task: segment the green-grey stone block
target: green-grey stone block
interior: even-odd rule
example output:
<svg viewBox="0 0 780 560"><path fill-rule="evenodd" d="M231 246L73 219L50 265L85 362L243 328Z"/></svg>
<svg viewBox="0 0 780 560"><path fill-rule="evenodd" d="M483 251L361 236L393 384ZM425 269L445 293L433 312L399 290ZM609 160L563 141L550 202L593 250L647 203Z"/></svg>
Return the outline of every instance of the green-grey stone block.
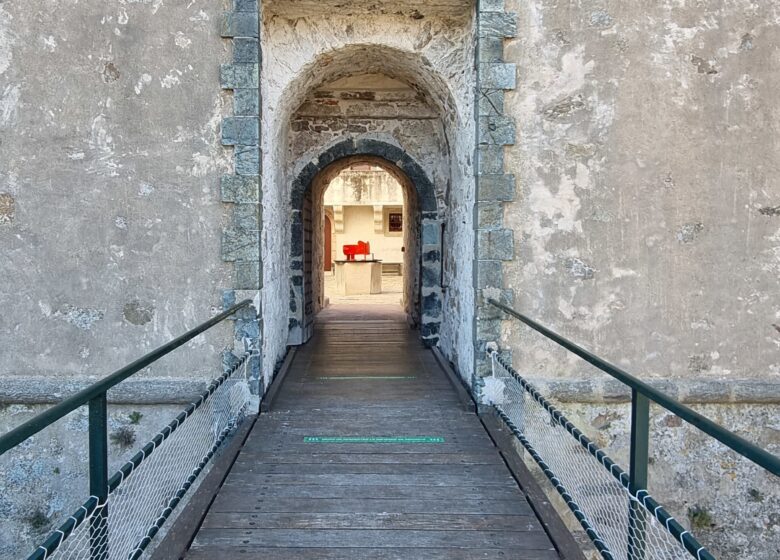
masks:
<svg viewBox="0 0 780 560"><path fill-rule="evenodd" d="M481 89L478 93L478 110L480 116L501 116L504 112L504 104L505 94L503 90L499 89Z"/></svg>
<svg viewBox="0 0 780 560"><path fill-rule="evenodd" d="M484 37L479 39L478 56L479 56L478 61L481 63L496 63L503 62L504 50L504 39L501 37Z"/></svg>
<svg viewBox="0 0 780 560"><path fill-rule="evenodd" d="M237 145L254 146L259 144L259 118L255 116L240 116L236 117L225 117L222 121L222 145Z"/></svg>
<svg viewBox="0 0 780 560"><path fill-rule="evenodd" d="M229 262L240 260L245 261L260 261L260 250L259 235L255 232L248 232L242 229L228 228L223 230L221 252L223 260Z"/></svg>
<svg viewBox="0 0 780 560"><path fill-rule="evenodd" d="M246 89L242 88L233 90L233 113L237 116L254 116L259 115L259 89Z"/></svg>
<svg viewBox="0 0 780 560"><path fill-rule="evenodd" d="M478 289L491 288L501 288L503 284L503 270L501 261L489 260L480 260L478 263Z"/></svg>
<svg viewBox="0 0 780 560"><path fill-rule="evenodd" d="M516 75L516 65L513 63L481 63L479 66L479 79L481 88L491 88L507 90L515 89L517 84Z"/></svg>
<svg viewBox="0 0 780 560"><path fill-rule="evenodd" d="M262 213L261 206L256 203L243 203L233 205L233 223L235 228L256 232L259 239L260 226L262 219Z"/></svg>
<svg viewBox="0 0 780 560"><path fill-rule="evenodd" d="M234 12L251 12L258 13L258 0L234 0Z"/></svg>
<svg viewBox="0 0 780 560"><path fill-rule="evenodd" d="M508 117L494 116L480 116L479 121L479 140L480 144L496 145L514 145L516 138L516 132L514 120Z"/></svg>
<svg viewBox="0 0 780 560"><path fill-rule="evenodd" d="M479 8L480 12L503 12L505 8L505 0L479 0Z"/></svg>
<svg viewBox="0 0 780 560"><path fill-rule="evenodd" d="M260 174L260 158L259 147L255 145L251 146L236 145L234 149L234 162L236 174L244 176L255 176Z"/></svg>
<svg viewBox="0 0 780 560"><path fill-rule="evenodd" d="M423 245L435 245L439 244L440 240L440 225L437 223L424 223L422 226L422 241Z"/></svg>
<svg viewBox="0 0 780 560"><path fill-rule="evenodd" d="M514 291L510 289L503 289L499 291L494 289L481 289L477 291L477 313L478 317L487 319L504 318L504 312L487 301L491 298L508 307L513 308L515 300Z"/></svg>
<svg viewBox="0 0 780 560"><path fill-rule="evenodd" d="M259 63L259 43L257 38L249 37L236 37L233 41L233 59L235 63Z"/></svg>
<svg viewBox="0 0 780 560"><path fill-rule="evenodd" d="M235 289L245 290L262 289L262 284L260 261L236 261L234 264L234 285Z"/></svg>
<svg viewBox="0 0 780 560"><path fill-rule="evenodd" d="M512 38L517 36L517 27L516 14L512 13L498 12L486 12L480 14L479 23L479 37L493 37Z"/></svg>
<svg viewBox="0 0 780 560"><path fill-rule="evenodd" d="M477 207L478 221L478 229L482 230L493 229L498 229L502 228L504 211L503 204L499 202L479 202Z"/></svg>
<svg viewBox="0 0 780 560"><path fill-rule="evenodd" d="M223 202L241 203L260 203L260 182L259 177L255 176L223 175L220 183L221 191L221 197Z"/></svg>
<svg viewBox="0 0 780 560"><path fill-rule="evenodd" d="M478 201L512 201L515 197L515 176L510 174L484 174L478 176Z"/></svg>
<svg viewBox="0 0 780 560"><path fill-rule="evenodd" d="M236 64L225 64L221 65L220 77L221 87L223 89L254 88L259 88L259 64L255 63L240 63Z"/></svg>
<svg viewBox="0 0 780 560"><path fill-rule="evenodd" d="M510 229L497 229L495 230L482 230L478 231L478 258L486 260L512 260L514 257L514 232Z"/></svg>
<svg viewBox="0 0 780 560"><path fill-rule="evenodd" d="M259 37L259 15L257 11L251 12L247 11L245 12L225 12L222 17L220 33L222 37L230 38L231 37Z"/></svg>
<svg viewBox="0 0 780 560"><path fill-rule="evenodd" d="M480 340L494 341L500 339L501 333L501 321L497 319L477 317L477 339Z"/></svg>
<svg viewBox="0 0 780 560"><path fill-rule="evenodd" d="M479 174L496 174L503 173L504 169L504 149L502 146L488 145L479 145L477 155L477 169Z"/></svg>

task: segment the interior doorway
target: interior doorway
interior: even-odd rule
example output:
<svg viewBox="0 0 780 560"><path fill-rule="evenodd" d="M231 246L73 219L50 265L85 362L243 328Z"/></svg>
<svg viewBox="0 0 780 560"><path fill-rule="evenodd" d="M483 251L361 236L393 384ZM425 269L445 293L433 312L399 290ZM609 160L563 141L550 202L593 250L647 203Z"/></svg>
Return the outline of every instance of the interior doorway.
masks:
<svg viewBox="0 0 780 560"><path fill-rule="evenodd" d="M341 170L326 187L323 198L324 226L323 258L325 263L323 280L324 308L347 305L395 305L403 308L405 298L412 296L404 291L405 245L405 223L410 220L405 211L404 187L395 177L381 166L370 162L356 162Z"/></svg>

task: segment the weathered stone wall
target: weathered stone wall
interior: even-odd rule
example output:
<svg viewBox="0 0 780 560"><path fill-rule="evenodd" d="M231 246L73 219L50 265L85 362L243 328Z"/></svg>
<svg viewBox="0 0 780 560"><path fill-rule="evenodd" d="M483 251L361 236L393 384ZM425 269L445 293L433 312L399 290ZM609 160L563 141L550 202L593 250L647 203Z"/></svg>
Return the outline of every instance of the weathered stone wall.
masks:
<svg viewBox="0 0 780 560"><path fill-rule="evenodd" d="M504 220L515 234L515 259L503 265L504 287L513 292L517 309L685 401L713 403L696 407L705 415L777 454L780 450L777 410L780 380L780 293L776 287L780 270L780 185L772 171L777 167L780 63L775 47L780 39L780 13L775 2L575 2L506 0L506 9L518 13L518 38L505 42L504 59L517 65L517 90L506 93L504 111L517 123L517 141L505 150L505 169L517 177L517 198L506 206ZM702 434L680 425L679 419L655 411L651 425L653 458L649 487L683 522L695 524L694 532L721 557L773 558L778 548L778 519L770 504L776 502L777 485ZM534 376L547 394L564 398L563 410L626 464L628 421L626 406L606 405L624 392L573 356L567 355L516 321L504 321L500 343L523 374Z"/></svg>
<svg viewBox="0 0 780 560"><path fill-rule="evenodd" d="M220 120L230 109L230 99L219 90L219 65L229 59L229 43L219 37L222 3L104 2L92 0L78 2L9 1L0 4L0 288L0 346L3 350L0 375L48 376L54 378L103 375L201 322L222 308L222 288L229 288L231 268L220 259L220 235L226 219L219 189L220 175L231 170L230 151L220 145ZM200 339L154 373L158 375L211 377L220 372L220 351L232 345L229 324Z"/></svg>
<svg viewBox="0 0 780 560"><path fill-rule="evenodd" d="M506 95L506 111L518 124L518 141L506 152L507 164L518 178L518 196L505 215L517 238L516 260L504 266L508 287L515 290L517 307L590 348L645 376L748 378L780 379L780 293L777 288L780 234L780 184L772 170L776 167L780 129L777 123L780 64L774 47L780 38L779 6L770 2L660 2L651 6L634 2L539 2L506 2L519 16L518 38L506 44L506 58L517 64L518 89ZM526 370L554 376L570 375L572 368L555 361L528 330L512 322L505 324L505 340L517 350Z"/></svg>

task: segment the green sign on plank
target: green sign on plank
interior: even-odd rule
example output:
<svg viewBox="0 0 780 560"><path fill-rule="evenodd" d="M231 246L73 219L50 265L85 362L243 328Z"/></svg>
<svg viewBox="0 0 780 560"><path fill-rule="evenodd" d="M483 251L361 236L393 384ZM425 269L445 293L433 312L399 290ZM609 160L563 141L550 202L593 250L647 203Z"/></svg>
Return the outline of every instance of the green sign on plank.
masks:
<svg viewBox="0 0 780 560"><path fill-rule="evenodd" d="M445 443L444 437L432 436L391 436L387 437L379 436L304 436L304 443L347 443L388 444L426 444Z"/></svg>

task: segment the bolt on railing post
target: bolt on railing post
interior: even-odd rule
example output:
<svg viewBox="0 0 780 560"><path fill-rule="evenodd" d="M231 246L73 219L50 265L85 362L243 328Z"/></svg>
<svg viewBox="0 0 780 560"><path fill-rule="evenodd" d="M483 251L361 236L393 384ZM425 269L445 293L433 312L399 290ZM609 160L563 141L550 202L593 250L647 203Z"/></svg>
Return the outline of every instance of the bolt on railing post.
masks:
<svg viewBox="0 0 780 560"><path fill-rule="evenodd" d="M647 489L648 481L649 441L649 429L650 403L648 398L632 388L631 421L630 459L630 468L629 477L631 494L641 489ZM643 560L645 556L647 532L646 528L647 516L644 507L632 499L630 502L628 534L628 560Z"/></svg>
<svg viewBox="0 0 780 560"><path fill-rule="evenodd" d="M90 560L106 560L108 556L108 508L107 504L108 492L108 428L107 397L105 392L90 400L88 405L89 427L89 464L90 494L98 499L97 508L90 521Z"/></svg>

